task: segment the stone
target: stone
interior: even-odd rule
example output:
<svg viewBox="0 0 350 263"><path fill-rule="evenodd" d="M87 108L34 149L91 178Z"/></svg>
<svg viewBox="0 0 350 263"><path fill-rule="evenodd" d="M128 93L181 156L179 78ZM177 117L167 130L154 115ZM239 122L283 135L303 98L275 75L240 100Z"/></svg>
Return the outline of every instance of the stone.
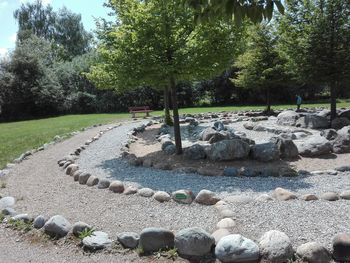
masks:
<svg viewBox="0 0 350 263"><path fill-rule="evenodd" d="M252 146L251 149L251 157L256 160L264 162L268 162L278 160L280 155L279 149L278 148L276 144L269 142L267 143L257 144Z"/></svg>
<svg viewBox="0 0 350 263"><path fill-rule="evenodd" d="M107 247L111 246L112 242L113 241L109 239L108 234L101 231L94 231L91 236L89 236L85 237L82 241L82 243L84 246L86 248L94 251L95 250L103 249Z"/></svg>
<svg viewBox="0 0 350 263"><path fill-rule="evenodd" d="M75 173L78 169L79 171L79 169L78 165L74 164L70 164L66 169L66 174L72 176L74 175L74 171Z"/></svg>
<svg viewBox="0 0 350 263"><path fill-rule="evenodd" d="M273 198L266 194L263 194L259 196L255 199L255 201L262 202L272 201L273 199Z"/></svg>
<svg viewBox="0 0 350 263"><path fill-rule="evenodd" d="M253 198L249 196L245 195L230 195L232 196L227 196L223 199L228 203L237 204L245 204L249 203L253 201Z"/></svg>
<svg viewBox="0 0 350 263"><path fill-rule="evenodd" d="M350 126L346 126L339 130L338 131L338 135L332 143L333 143L333 147L332 148L334 153L350 153Z"/></svg>
<svg viewBox="0 0 350 263"><path fill-rule="evenodd" d="M174 145L174 143L169 139L163 139L161 144L161 148L163 151L169 146Z"/></svg>
<svg viewBox="0 0 350 263"><path fill-rule="evenodd" d="M124 185L121 181L115 180L116 181L112 181L109 186L109 190L115 193L123 193L124 191Z"/></svg>
<svg viewBox="0 0 350 263"><path fill-rule="evenodd" d="M245 122L243 125L244 128L248 130L253 130L256 125L256 123L252 122Z"/></svg>
<svg viewBox="0 0 350 263"><path fill-rule="evenodd" d="M75 172L74 171L73 177L74 181L79 181L79 178L80 174L84 173L82 172L84 171L79 170Z"/></svg>
<svg viewBox="0 0 350 263"><path fill-rule="evenodd" d="M90 176L86 184L86 185L92 187L90 186L94 186L98 184L99 182L99 178L95 176Z"/></svg>
<svg viewBox="0 0 350 263"><path fill-rule="evenodd" d="M171 164L166 162L161 162L153 164L153 166L155 169L166 170L171 170L172 168Z"/></svg>
<svg viewBox="0 0 350 263"><path fill-rule="evenodd" d="M289 110L290 111L284 111L279 114L278 113L277 120L277 124L282 125L291 126L295 126L297 121L299 117L299 115L297 112Z"/></svg>
<svg viewBox="0 0 350 263"><path fill-rule="evenodd" d="M273 195L277 200L281 201L285 201L297 199L297 196L293 193L283 188L276 188L274 191Z"/></svg>
<svg viewBox="0 0 350 263"><path fill-rule="evenodd" d="M147 228L143 229L140 235L139 243L139 247L142 248L145 253L155 252L160 250L163 249L169 249L174 247L174 240L175 236L174 235L171 231L163 229L164 228Z"/></svg>
<svg viewBox="0 0 350 263"><path fill-rule="evenodd" d="M136 194L138 192L138 188L137 188L133 186L130 186L126 187L123 193L125 195L129 195Z"/></svg>
<svg viewBox="0 0 350 263"><path fill-rule="evenodd" d="M232 209L226 208L225 209L219 210L220 217L223 219L228 218L233 218L235 215L234 211L230 210Z"/></svg>
<svg viewBox="0 0 350 263"><path fill-rule="evenodd" d="M208 158L213 161L224 161L240 159L243 159L249 156L250 148L249 144L239 139L234 139L232 140L224 140L213 144L205 150Z"/></svg>
<svg viewBox="0 0 350 263"><path fill-rule="evenodd" d="M331 128L337 130L341 129L346 126L349 126L350 124L350 119L342 117L340 117L333 119L331 122Z"/></svg>
<svg viewBox="0 0 350 263"><path fill-rule="evenodd" d="M211 144L227 139L230 139L228 135L227 134L223 134L223 133L218 132L214 134L213 133L213 137L212 135L208 142Z"/></svg>
<svg viewBox="0 0 350 263"><path fill-rule="evenodd" d="M153 198L154 196L154 199L162 203L165 202L167 202L171 200L171 196L166 192L162 191L158 191L154 194Z"/></svg>
<svg viewBox="0 0 350 263"><path fill-rule="evenodd" d="M235 177L239 176L239 169L238 169L234 167L226 167L223 172L223 175L226 176L231 177Z"/></svg>
<svg viewBox="0 0 350 263"><path fill-rule="evenodd" d="M210 140L212 136L214 136L217 132L216 130L210 127L208 128L207 128L201 132L201 139L204 141L208 141Z"/></svg>
<svg viewBox="0 0 350 263"><path fill-rule="evenodd" d="M325 129L329 128L330 124L327 118L325 117L320 116L312 114L310 114L299 118L296 123L296 125L297 127L313 129Z"/></svg>
<svg viewBox="0 0 350 263"><path fill-rule="evenodd" d="M342 233L337 235L333 238L332 244L333 248L333 259L337 261L338 262L349 262L350 260L350 235L346 233Z"/></svg>
<svg viewBox="0 0 350 263"><path fill-rule="evenodd" d="M15 221L22 221L28 223L32 221L33 221L32 217L31 217L27 214L20 214L16 215L10 218Z"/></svg>
<svg viewBox="0 0 350 263"><path fill-rule="evenodd" d="M232 234L221 238L217 244L215 248L215 255L220 261L225 263L228 262L236 263L251 262L256 262L259 258L259 248L256 243L251 240L246 238L241 235L237 234Z"/></svg>
<svg viewBox="0 0 350 263"><path fill-rule="evenodd" d="M215 240L215 244L217 244L221 239L222 238L231 234L233 234L229 231L230 230L225 228L221 228L216 230L212 233L212 236Z"/></svg>
<svg viewBox="0 0 350 263"><path fill-rule="evenodd" d="M172 145L167 145L169 146L165 147L164 152L168 155L172 155L176 153L176 147L173 143Z"/></svg>
<svg viewBox="0 0 350 263"><path fill-rule="evenodd" d="M0 209L0 213L1 213L6 216L6 215L10 216L14 216L18 213L13 209L14 208L8 207L6 208L5 208L1 210Z"/></svg>
<svg viewBox="0 0 350 263"><path fill-rule="evenodd" d="M33 225L34 228L39 229L43 228L46 222L47 222L47 218L45 216L41 215L37 216L34 220Z"/></svg>
<svg viewBox="0 0 350 263"><path fill-rule="evenodd" d="M223 122L219 121L215 121L217 122L214 122L213 127L215 130L220 131L226 130L225 125L224 126Z"/></svg>
<svg viewBox="0 0 350 263"><path fill-rule="evenodd" d="M172 193L172 195L171 195L173 200L179 203L187 204L191 204L193 201L195 197L192 191L188 190L177 190Z"/></svg>
<svg viewBox="0 0 350 263"><path fill-rule="evenodd" d="M293 248L289 237L284 233L276 230L272 230L267 232L261 237L259 243L261 257L271 263L284 263L293 258L294 253Z"/></svg>
<svg viewBox="0 0 350 263"><path fill-rule="evenodd" d="M206 155L204 147L198 144L195 144L189 147L184 149L184 157L187 159L196 160L205 159Z"/></svg>
<svg viewBox="0 0 350 263"><path fill-rule="evenodd" d="M339 195L337 193L331 192L328 192L324 193L320 195L320 199L328 201L335 201L339 200Z"/></svg>
<svg viewBox="0 0 350 263"><path fill-rule="evenodd" d="M224 229L233 229L236 225L235 221L231 218L225 218L223 219L222 219L218 222L216 227L219 229L223 228Z"/></svg>
<svg viewBox="0 0 350 263"><path fill-rule="evenodd" d="M350 191L345 191L341 193L340 194L340 198L346 200L350 200Z"/></svg>
<svg viewBox="0 0 350 263"><path fill-rule="evenodd" d="M73 164L73 161L66 161L62 167L64 169L66 169L69 165Z"/></svg>
<svg viewBox="0 0 350 263"><path fill-rule="evenodd" d="M124 232L119 234L118 233L117 238L118 242L120 242L124 248L128 248L133 249L137 247L138 246L140 237L139 234L132 232Z"/></svg>
<svg viewBox="0 0 350 263"><path fill-rule="evenodd" d="M306 201L314 201L318 200L318 197L316 195L312 194L306 194L300 197L302 198L299 199Z"/></svg>
<svg viewBox="0 0 350 263"><path fill-rule="evenodd" d="M298 144L297 143L298 150L300 155L306 157L315 157L323 155L328 154L332 151L332 146L329 141L325 138L319 135L315 135Z"/></svg>
<svg viewBox="0 0 350 263"><path fill-rule="evenodd" d="M338 135L337 131L333 129L324 129L326 130L322 130L320 133L320 135L324 137L328 140L334 140Z"/></svg>
<svg viewBox="0 0 350 263"><path fill-rule="evenodd" d="M220 199L214 192L204 189L197 194L197 195L195 199L195 202L200 204L207 205L213 205L217 203Z"/></svg>
<svg viewBox="0 0 350 263"><path fill-rule="evenodd" d="M110 181L108 179L102 178L104 179L100 179L97 186L98 189L104 189L109 188L110 184Z"/></svg>
<svg viewBox="0 0 350 263"><path fill-rule="evenodd" d="M7 196L0 199L0 208L2 211L2 209L14 206L16 202L15 198L10 196Z"/></svg>
<svg viewBox="0 0 350 263"><path fill-rule="evenodd" d="M154 195L154 191L152 189L148 188L142 188L138 190L138 194L143 197L152 197Z"/></svg>
<svg viewBox="0 0 350 263"><path fill-rule="evenodd" d="M278 176L283 177L295 177L299 175L297 171L290 167L280 167L282 168L278 169Z"/></svg>
<svg viewBox="0 0 350 263"><path fill-rule="evenodd" d="M175 236L175 247L180 255L184 257L198 257L206 255L210 253L211 249L215 243L215 239L208 233L202 229L197 227L192 227L194 228L189 228L183 229L177 232Z"/></svg>
<svg viewBox="0 0 350 263"><path fill-rule="evenodd" d="M342 110L344 111L340 112L339 117L341 118L345 118L350 119L350 110L348 109L346 110Z"/></svg>
<svg viewBox="0 0 350 263"><path fill-rule="evenodd" d="M280 157L283 159L293 159L298 157L299 153L298 149L294 142L290 139L284 139L276 137L271 138L271 140L272 143L276 144L280 154Z"/></svg>
<svg viewBox="0 0 350 263"><path fill-rule="evenodd" d="M315 242L308 242L310 243L303 244L298 247L296 253L303 261L307 261L309 263L329 263L330 261L330 255L326 248Z"/></svg>
<svg viewBox="0 0 350 263"><path fill-rule="evenodd" d="M336 171L343 172L349 172L350 170L350 166L339 166L335 168Z"/></svg>
<svg viewBox="0 0 350 263"><path fill-rule="evenodd" d="M45 233L46 233L52 237L59 238L63 237L67 235L71 229L71 225L68 220L66 220L63 216L59 215L56 215L52 217L45 223L44 228Z"/></svg>
<svg viewBox="0 0 350 263"><path fill-rule="evenodd" d="M85 185L86 184L88 180L91 175L92 174L86 173L88 172L84 172L80 174L79 177L79 184Z"/></svg>
<svg viewBox="0 0 350 263"><path fill-rule="evenodd" d="M91 230L92 228L91 226L84 222L79 222L81 221L74 223L72 228L72 232L74 236L79 237L80 233L86 230Z"/></svg>
<svg viewBox="0 0 350 263"><path fill-rule="evenodd" d="M323 110L316 114L319 116L326 117L330 116L331 112L331 111L327 109L323 109Z"/></svg>

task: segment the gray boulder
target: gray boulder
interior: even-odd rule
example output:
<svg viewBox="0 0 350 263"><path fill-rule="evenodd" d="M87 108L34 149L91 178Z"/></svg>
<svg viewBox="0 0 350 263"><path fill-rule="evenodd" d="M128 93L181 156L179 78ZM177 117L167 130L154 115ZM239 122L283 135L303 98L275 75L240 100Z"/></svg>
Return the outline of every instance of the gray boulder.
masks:
<svg viewBox="0 0 350 263"><path fill-rule="evenodd" d="M123 183L121 181L117 180L113 181L112 181L109 186L109 190L115 193L123 193L125 188Z"/></svg>
<svg viewBox="0 0 350 263"><path fill-rule="evenodd" d="M282 125L291 126L295 126L297 121L299 117L299 115L297 112L289 110L290 111L284 111L280 113L277 117L277 124Z"/></svg>
<svg viewBox="0 0 350 263"><path fill-rule="evenodd" d="M111 246L112 242L113 241L109 239L108 234L100 231L96 231L90 236L88 236L83 239L82 242L85 248L89 249L95 251L93 250L103 249L107 247Z"/></svg>
<svg viewBox="0 0 350 263"><path fill-rule="evenodd" d="M176 146L173 144L168 145L166 148L165 146L164 152L168 155L172 155L176 153Z"/></svg>
<svg viewBox="0 0 350 263"><path fill-rule="evenodd" d="M1 210L0 209L0 213L2 213L4 215L15 216L17 213L13 208L9 207L5 208Z"/></svg>
<svg viewBox="0 0 350 263"><path fill-rule="evenodd" d="M230 139L230 136L228 134L224 134L220 132L215 133L211 138L210 138L208 142L211 144L227 139Z"/></svg>
<svg viewBox="0 0 350 263"><path fill-rule="evenodd" d="M44 215L40 215L38 216L34 219L33 226L33 227L37 229L42 229L40 228L44 227L45 224L47 220L46 217L42 216Z"/></svg>
<svg viewBox="0 0 350 263"><path fill-rule="evenodd" d="M175 247L180 255L187 257L191 257L202 256L209 254L213 245L215 244L215 240L210 234L203 230L199 228L195 227L196 228L189 228L181 230L175 234Z"/></svg>
<svg viewBox="0 0 350 263"><path fill-rule="evenodd" d="M284 233L276 230L272 230L265 233L261 238L259 242L260 251L262 258L272 263L284 263L293 258L294 251L290 240L288 236Z"/></svg>
<svg viewBox="0 0 350 263"><path fill-rule="evenodd" d="M343 110L339 115L339 117L346 118L350 120L350 109L346 109L348 110Z"/></svg>
<svg viewBox="0 0 350 263"><path fill-rule="evenodd" d="M251 149L251 154L252 158L259 161L266 162L277 160L279 159L280 153L278 148L276 144L269 142L267 143L257 144L252 146Z"/></svg>
<svg viewBox="0 0 350 263"><path fill-rule="evenodd" d="M117 240L121 243L123 247L133 249L137 247L138 246L140 237L139 234L132 232L124 232L117 235Z"/></svg>
<svg viewBox="0 0 350 263"><path fill-rule="evenodd" d="M140 235L139 245L143 250L146 253L158 251L161 249L172 248L174 247L174 235L171 231L160 228L146 228L144 229L143 229Z"/></svg>
<svg viewBox="0 0 350 263"><path fill-rule="evenodd" d="M326 138L328 140L333 140L337 138L338 134L336 130L332 129L324 129L326 130L322 130L320 133L321 136Z"/></svg>
<svg viewBox="0 0 350 263"><path fill-rule="evenodd" d="M348 126L350 125L350 119L342 117L340 117L333 119L331 122L331 128L335 129L336 130L342 129L343 127Z"/></svg>
<svg viewBox="0 0 350 263"><path fill-rule="evenodd" d="M319 135L316 135L309 138L303 142L297 144L298 150L300 155L306 157L314 157L330 153L332 149L332 146L329 141L325 138Z"/></svg>
<svg viewBox="0 0 350 263"><path fill-rule="evenodd" d="M200 134L202 140L204 141L208 141L210 140L212 136L214 136L217 132L216 130L210 127L208 128L207 128L201 132L201 136Z"/></svg>
<svg viewBox="0 0 350 263"><path fill-rule="evenodd" d="M69 175L73 176L74 173L79 170L79 169L78 165L74 164L70 164L66 169L66 174Z"/></svg>
<svg viewBox="0 0 350 263"><path fill-rule="evenodd" d="M297 127L315 129L324 129L329 128L330 124L328 119L324 117L312 114L309 114L298 119L296 123L296 125Z"/></svg>
<svg viewBox="0 0 350 263"><path fill-rule="evenodd" d="M350 153L350 126L346 126L339 130L338 131L338 135L334 140L332 143L333 152L336 153Z"/></svg>
<svg viewBox="0 0 350 263"><path fill-rule="evenodd" d="M56 215L52 217L45 223L44 228L45 233L53 237L59 238L63 237L67 235L71 229L71 225L68 220L66 220L63 216L59 215Z"/></svg>
<svg viewBox="0 0 350 263"><path fill-rule="evenodd" d="M330 255L326 248L315 242L308 242L310 243L303 244L298 247L296 252L299 257L303 260L308 262L309 263L329 263L330 261Z"/></svg>
<svg viewBox="0 0 350 263"><path fill-rule="evenodd" d="M250 148L249 144L243 141L244 140L235 139L233 140L224 140L213 144L209 147L206 149L206 153L209 159L215 161L223 161L241 159L248 157L250 149Z"/></svg>
<svg viewBox="0 0 350 263"><path fill-rule="evenodd" d="M216 121L213 126L214 129L218 131L221 131L226 130L225 125L224 126L223 122L219 121Z"/></svg>
<svg viewBox="0 0 350 263"><path fill-rule="evenodd" d="M154 191L152 189L148 188L142 188L138 190L138 194L143 197L152 197L154 195Z"/></svg>
<svg viewBox="0 0 350 263"><path fill-rule="evenodd" d="M237 234L228 235L221 238L217 244L215 250L215 254L218 259L222 262L234 262L238 263L249 262L256 262L259 258L259 247L253 241L242 236Z"/></svg>
<svg viewBox="0 0 350 263"><path fill-rule="evenodd" d="M163 140L162 140L161 144L161 148L163 151L169 146L174 145L174 143L169 139L165 139Z"/></svg>
<svg viewBox="0 0 350 263"><path fill-rule="evenodd" d="M280 157L283 159L292 159L297 158L299 154L298 149L294 142L290 139L283 139L278 137L274 137L270 139L272 143L276 144L277 147L280 153Z"/></svg>
<svg viewBox="0 0 350 263"><path fill-rule="evenodd" d="M187 159L196 160L203 159L207 156L206 155L204 147L198 144L195 144L189 147L184 150L184 157Z"/></svg>

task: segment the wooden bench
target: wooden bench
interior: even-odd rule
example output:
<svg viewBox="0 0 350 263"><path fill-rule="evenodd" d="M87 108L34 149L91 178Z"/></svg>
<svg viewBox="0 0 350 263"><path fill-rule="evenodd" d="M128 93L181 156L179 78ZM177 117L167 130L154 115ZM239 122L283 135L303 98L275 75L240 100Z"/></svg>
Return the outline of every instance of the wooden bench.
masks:
<svg viewBox="0 0 350 263"><path fill-rule="evenodd" d="M136 113L146 113L146 116L149 116L149 113L152 112L152 111L149 106L139 106L135 107L129 107L128 110L129 108L129 113L133 114L132 115L132 118L135 118L136 117Z"/></svg>

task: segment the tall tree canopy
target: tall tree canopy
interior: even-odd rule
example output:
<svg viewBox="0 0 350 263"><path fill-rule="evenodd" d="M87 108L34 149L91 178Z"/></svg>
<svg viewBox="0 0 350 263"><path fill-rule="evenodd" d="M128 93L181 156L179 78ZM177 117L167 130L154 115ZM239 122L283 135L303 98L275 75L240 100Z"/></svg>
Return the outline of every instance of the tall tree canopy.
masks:
<svg viewBox="0 0 350 263"><path fill-rule="evenodd" d="M179 81L189 80L189 81L208 78L222 72L232 63L232 59L239 50L242 37L242 28L238 29L228 23L217 21L200 25L196 27L193 22L193 10L181 4L181 0L168 1L164 0L151 0L147 1L129 0L110 0L110 6L115 10L117 21L112 30L105 30L99 50L103 61L93 68L89 76L99 87L123 90L140 86L151 86L163 88L169 88L172 94L175 138L178 153L182 152L177 106L176 85Z"/></svg>

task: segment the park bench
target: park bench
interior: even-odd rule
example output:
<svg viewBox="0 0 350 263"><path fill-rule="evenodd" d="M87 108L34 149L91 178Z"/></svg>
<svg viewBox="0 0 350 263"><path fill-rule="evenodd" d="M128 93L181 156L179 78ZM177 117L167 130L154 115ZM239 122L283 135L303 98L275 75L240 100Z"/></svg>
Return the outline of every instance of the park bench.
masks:
<svg viewBox="0 0 350 263"><path fill-rule="evenodd" d="M136 113L146 113L146 116L149 116L149 113L152 112L152 111L149 106L139 106L135 107L129 107L129 113L133 114L132 115L132 118L135 118L136 117Z"/></svg>

